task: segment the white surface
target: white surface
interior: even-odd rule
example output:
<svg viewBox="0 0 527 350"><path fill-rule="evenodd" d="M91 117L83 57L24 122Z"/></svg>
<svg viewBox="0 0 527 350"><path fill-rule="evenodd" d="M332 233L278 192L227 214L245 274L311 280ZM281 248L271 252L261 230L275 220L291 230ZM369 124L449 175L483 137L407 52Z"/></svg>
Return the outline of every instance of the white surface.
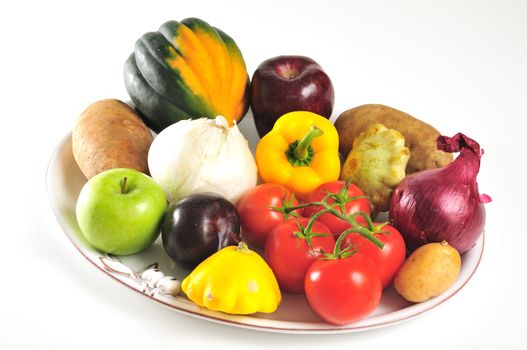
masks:
<svg viewBox="0 0 527 350"><path fill-rule="evenodd" d="M211 347L218 349L254 349L300 347L307 349L360 347L420 349L471 348L525 349L526 322L524 229L519 221L525 211L525 183L527 143L523 138L527 106L527 1L430 1L306 2L267 1L257 4L224 0L207 4L198 1L132 2L120 6L109 1L71 2L3 2L0 8L2 132L0 137L2 162L1 243L0 349L95 349L104 347L129 349ZM487 208L487 231L485 251L481 265L470 283L452 299L424 317L388 328L356 334L320 336L269 334L227 327L183 316L129 292L85 262L65 238L52 214L45 195L44 172L53 149L88 103L104 97L127 98L122 81L122 66L137 37L170 19L180 19L197 16L224 30L236 40L245 57L250 75L262 60L280 54L304 54L317 60L332 78L336 92L335 116L347 108L373 101L397 107L432 124L449 136L460 130L479 141L486 151L479 180L481 190L495 199Z"/></svg>

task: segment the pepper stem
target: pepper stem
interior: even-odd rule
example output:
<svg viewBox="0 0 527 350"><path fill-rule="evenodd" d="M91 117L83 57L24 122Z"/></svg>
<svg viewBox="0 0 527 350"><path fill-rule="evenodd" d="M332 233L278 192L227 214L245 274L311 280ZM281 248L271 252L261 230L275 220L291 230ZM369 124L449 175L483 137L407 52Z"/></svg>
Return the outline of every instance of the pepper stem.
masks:
<svg viewBox="0 0 527 350"><path fill-rule="evenodd" d="M309 130L298 143L294 151L294 155L298 160L302 160L306 159L309 155L308 149L313 140L317 137L323 134L323 131L319 128L313 125L312 125Z"/></svg>

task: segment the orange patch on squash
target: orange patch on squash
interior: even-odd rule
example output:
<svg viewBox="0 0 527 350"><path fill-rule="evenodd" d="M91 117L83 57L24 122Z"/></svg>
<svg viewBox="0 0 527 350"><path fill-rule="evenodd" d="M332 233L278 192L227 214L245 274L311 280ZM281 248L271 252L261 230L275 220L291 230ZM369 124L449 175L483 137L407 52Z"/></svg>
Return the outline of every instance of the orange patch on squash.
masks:
<svg viewBox="0 0 527 350"><path fill-rule="evenodd" d="M193 31L184 25L180 25L178 32L174 38L173 43L181 54L169 46L171 57L166 59L167 64L181 75L182 80L193 93L200 96L207 105L207 109L215 115L222 115L228 120L229 125L233 126L233 120L240 120L244 107L244 98L247 81L246 67L240 52L223 42L220 36L198 28Z"/></svg>

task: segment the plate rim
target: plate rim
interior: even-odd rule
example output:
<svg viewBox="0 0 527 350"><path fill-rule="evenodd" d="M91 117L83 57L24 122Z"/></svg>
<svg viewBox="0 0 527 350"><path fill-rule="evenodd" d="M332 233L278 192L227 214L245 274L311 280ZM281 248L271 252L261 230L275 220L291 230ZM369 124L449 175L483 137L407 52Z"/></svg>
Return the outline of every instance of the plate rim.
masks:
<svg viewBox="0 0 527 350"><path fill-rule="evenodd" d="M230 319L216 317L195 311L182 308L178 306L164 301L131 286L107 271L90 258L70 235L69 230L64 223L54 202L50 190L50 171L51 167L56 160L59 152L71 138L72 133L69 131L55 147L49 160L46 168L45 177L45 184L46 192L50 206L56 219L64 234L79 253L97 269L109 277L122 285L138 294L151 300L162 306L166 307L182 314L214 322L235 327L277 333L320 334L350 333L376 329L394 325L419 316L442 304L454 296L465 287L477 271L483 257L485 242L485 231L482 232L476 243L481 242L480 252L473 269L462 283L448 295L444 298L435 303L430 303L426 308L419 308L418 312L403 315L397 318L388 320L374 324L361 325L357 326L352 323L342 326L328 324L321 322L327 327L300 328L302 327L279 327L266 325L250 324ZM265 321L276 321L285 323L300 324L303 322L261 319ZM413 303L401 310L407 309L420 305L420 303ZM221 313L218 310L213 313Z"/></svg>

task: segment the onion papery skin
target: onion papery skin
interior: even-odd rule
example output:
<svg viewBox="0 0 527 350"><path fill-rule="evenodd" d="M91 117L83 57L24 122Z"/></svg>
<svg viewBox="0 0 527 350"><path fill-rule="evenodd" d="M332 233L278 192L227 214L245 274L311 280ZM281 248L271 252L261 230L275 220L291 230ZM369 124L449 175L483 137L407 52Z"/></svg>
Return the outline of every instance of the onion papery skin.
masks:
<svg viewBox="0 0 527 350"><path fill-rule="evenodd" d="M479 168L481 153L476 142L461 134L450 138L442 136L438 140L438 148L449 149L450 152L460 150L461 152L454 162L442 168L426 170L406 177L395 190L390 201L390 220L403 236L409 253L426 243L439 242L445 240L462 254L470 249L475 243L484 230L486 216L485 209L479 194L476 178ZM457 149L450 144L456 142L460 145Z"/></svg>

